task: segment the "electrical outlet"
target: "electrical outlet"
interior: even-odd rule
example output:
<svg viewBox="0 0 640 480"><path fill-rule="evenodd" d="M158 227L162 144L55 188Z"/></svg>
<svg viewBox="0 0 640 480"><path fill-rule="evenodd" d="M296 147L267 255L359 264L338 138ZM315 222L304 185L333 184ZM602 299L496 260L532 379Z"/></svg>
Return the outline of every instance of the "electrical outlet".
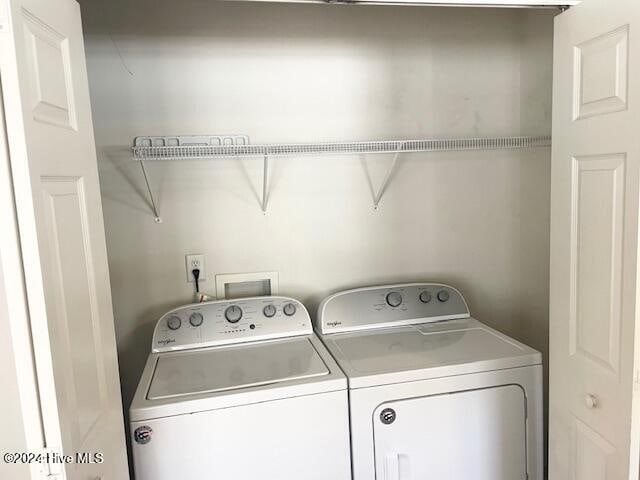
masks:
<svg viewBox="0 0 640 480"><path fill-rule="evenodd" d="M202 282L206 281L207 275L205 261L205 254L191 254L185 256L186 264L187 283L194 283L195 279L192 273L193 269L200 269L199 282Z"/></svg>

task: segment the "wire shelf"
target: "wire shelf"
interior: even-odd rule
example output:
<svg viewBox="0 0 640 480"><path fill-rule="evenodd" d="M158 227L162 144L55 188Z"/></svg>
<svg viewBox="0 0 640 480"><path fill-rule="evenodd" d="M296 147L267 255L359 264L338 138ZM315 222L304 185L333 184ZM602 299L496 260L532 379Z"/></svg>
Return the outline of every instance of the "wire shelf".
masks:
<svg viewBox="0 0 640 480"><path fill-rule="evenodd" d="M374 141L276 144L251 145L247 136L241 135L227 135L229 136L183 137L137 137L133 147L134 160L153 161L250 157L275 157L305 155L336 154L371 154L394 153L461 151L478 150L518 149L551 146L551 136L532 136L477 138Z"/></svg>
<svg viewBox="0 0 640 480"><path fill-rule="evenodd" d="M374 206L376 210L390 180L401 153L517 149L551 146L551 136L534 136L446 139L400 140L279 144L252 145L247 135L217 135L191 136L151 137L137 137L134 142L133 156L139 163L150 199L150 204L157 224L162 222L157 205L145 166L146 161L176 161L204 159L255 157L263 159L263 175L261 209L265 214L267 210L267 182L270 157L331 154L376 154L391 153L395 155L381 185L375 194Z"/></svg>

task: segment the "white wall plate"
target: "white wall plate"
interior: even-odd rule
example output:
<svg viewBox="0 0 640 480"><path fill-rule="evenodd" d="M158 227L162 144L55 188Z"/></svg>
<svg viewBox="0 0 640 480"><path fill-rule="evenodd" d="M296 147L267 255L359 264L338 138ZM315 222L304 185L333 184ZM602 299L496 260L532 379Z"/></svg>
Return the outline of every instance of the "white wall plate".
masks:
<svg viewBox="0 0 640 480"><path fill-rule="evenodd" d="M243 273L221 274L216 274L216 296L218 300L229 298L238 298L268 295L278 295L278 272L259 272L257 273Z"/></svg>

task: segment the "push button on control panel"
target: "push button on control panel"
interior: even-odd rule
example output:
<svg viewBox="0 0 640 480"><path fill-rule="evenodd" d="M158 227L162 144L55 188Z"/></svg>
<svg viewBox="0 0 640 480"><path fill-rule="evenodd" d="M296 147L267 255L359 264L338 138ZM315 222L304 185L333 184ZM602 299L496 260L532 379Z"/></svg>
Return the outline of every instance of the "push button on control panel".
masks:
<svg viewBox="0 0 640 480"><path fill-rule="evenodd" d="M386 295L386 301L388 305L395 308L401 305L403 300L402 295L398 292L391 292Z"/></svg>
<svg viewBox="0 0 640 480"><path fill-rule="evenodd" d="M171 315L167 320L167 324L168 328L172 330L176 330L180 328L181 324L181 318L175 315Z"/></svg>
<svg viewBox="0 0 640 480"><path fill-rule="evenodd" d="M243 312L241 308L237 306L233 305L231 306L230 306L226 309L224 314L226 319L229 323L236 323L242 318L243 314Z"/></svg>

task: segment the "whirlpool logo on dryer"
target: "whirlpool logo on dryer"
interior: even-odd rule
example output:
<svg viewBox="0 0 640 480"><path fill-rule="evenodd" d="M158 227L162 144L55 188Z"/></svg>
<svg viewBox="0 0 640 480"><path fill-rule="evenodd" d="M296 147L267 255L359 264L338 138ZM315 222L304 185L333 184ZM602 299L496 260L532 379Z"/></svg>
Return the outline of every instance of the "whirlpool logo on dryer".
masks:
<svg viewBox="0 0 640 480"><path fill-rule="evenodd" d="M342 325L342 322L340 321L333 321L331 322L326 322L326 325L330 327L334 327L337 326Z"/></svg>

